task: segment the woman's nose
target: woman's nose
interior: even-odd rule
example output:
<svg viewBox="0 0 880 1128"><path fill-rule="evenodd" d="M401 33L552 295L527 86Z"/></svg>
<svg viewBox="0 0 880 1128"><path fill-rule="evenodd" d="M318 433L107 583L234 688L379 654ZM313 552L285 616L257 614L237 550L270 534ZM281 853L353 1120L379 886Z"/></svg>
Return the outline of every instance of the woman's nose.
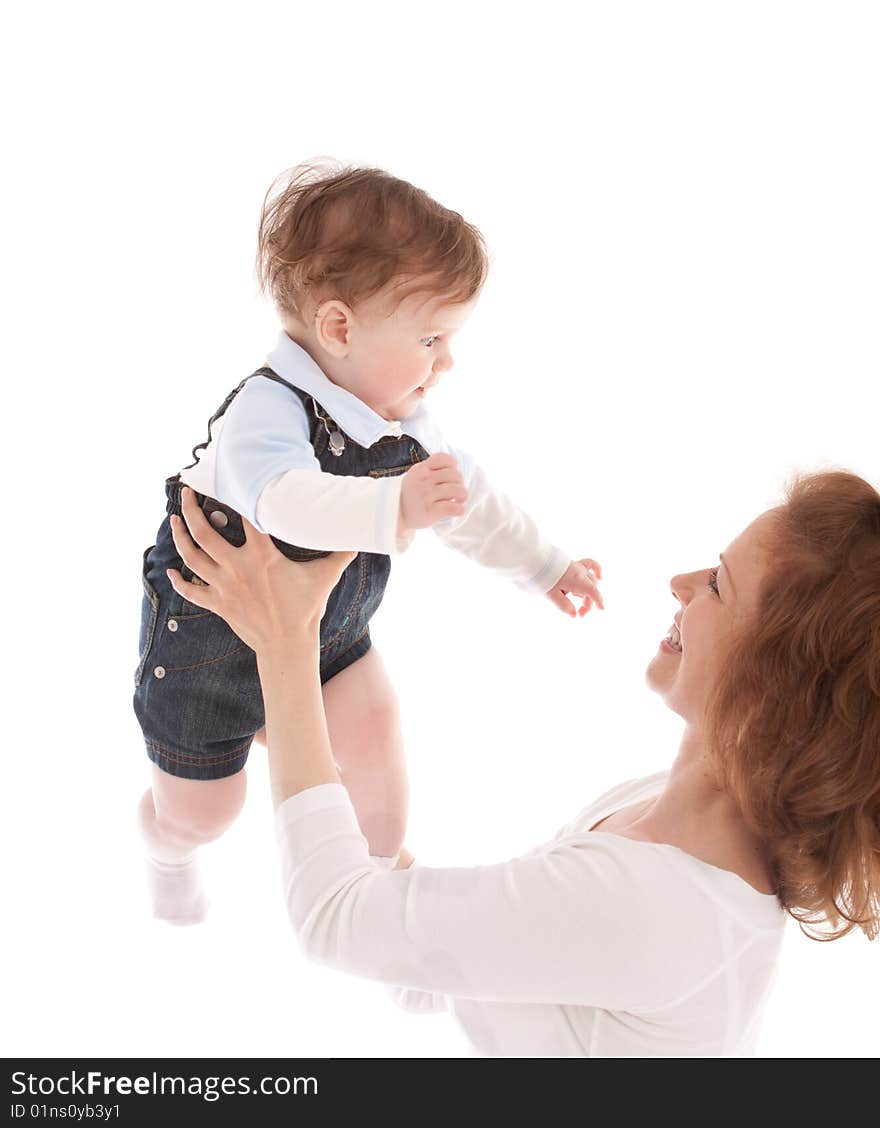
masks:
<svg viewBox="0 0 880 1128"><path fill-rule="evenodd" d="M672 577L670 581L670 589L674 597L684 604L690 599L693 591L693 574L679 574Z"/></svg>

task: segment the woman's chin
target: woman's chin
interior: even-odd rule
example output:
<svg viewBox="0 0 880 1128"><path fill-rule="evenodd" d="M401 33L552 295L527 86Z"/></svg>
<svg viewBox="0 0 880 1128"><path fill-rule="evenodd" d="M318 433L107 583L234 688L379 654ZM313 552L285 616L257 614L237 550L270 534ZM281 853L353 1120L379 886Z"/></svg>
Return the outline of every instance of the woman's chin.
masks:
<svg viewBox="0 0 880 1128"><path fill-rule="evenodd" d="M671 656L663 651L658 651L647 666L645 673L645 679L649 688L662 697L666 697L675 681L678 665L673 661Z"/></svg>

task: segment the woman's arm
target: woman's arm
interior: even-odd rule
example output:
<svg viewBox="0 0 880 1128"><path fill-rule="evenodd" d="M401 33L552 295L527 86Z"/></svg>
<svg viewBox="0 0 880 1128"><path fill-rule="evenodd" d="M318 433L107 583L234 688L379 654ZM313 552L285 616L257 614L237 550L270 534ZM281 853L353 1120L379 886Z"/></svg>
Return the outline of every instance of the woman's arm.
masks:
<svg viewBox="0 0 880 1128"><path fill-rule="evenodd" d="M193 538L177 520L174 539L183 559L209 586L188 585L177 572L169 572L174 588L187 599L221 615L256 653L264 694L271 780L288 913L304 951L316 960L384 983L467 998L514 1002L552 1002L626 1009L644 1002L669 969L669 950L663 946L662 882L652 881L648 855L641 854L641 869L629 868L603 835L585 835L586 842L561 841L500 865L452 869L416 867L388 872L373 862L350 800L336 773L324 716L319 673L319 624L330 590L354 554L336 554L308 563L291 563L276 550L270 539L245 524L247 543L235 549L212 529L187 490L181 504Z"/></svg>
<svg viewBox="0 0 880 1128"><path fill-rule="evenodd" d="M257 663L265 709L269 770L273 804L277 808L288 797L306 789L325 783L341 783L332 754L325 717L319 672L319 635L317 627L305 623L292 634L278 639L274 645L257 651Z"/></svg>
<svg viewBox="0 0 880 1128"><path fill-rule="evenodd" d="M496 865L452 868L418 867L400 871L382 870L372 861L345 788L331 783L292 795L277 809L275 824L288 915L304 955L325 965L386 984L465 999L513 1003L552 1003L626 1010L650 1009L681 990L682 975L711 973L704 960L717 960L717 945L704 944L706 923L716 928L712 906L695 922L693 890L683 907L676 887L669 888L669 864L660 853L622 849L611 835L592 834L548 844L532 852Z"/></svg>
<svg viewBox="0 0 880 1128"><path fill-rule="evenodd" d="M229 545L208 523L189 488L182 491L182 510L186 525L179 517L171 517L174 541L183 560L208 586L187 583L177 570L168 570L172 586L187 600L221 615L244 642L255 651L264 700L273 804L277 807L289 796L323 783L339 783L325 720L319 673L320 623L330 593L356 552L338 553L293 567L275 548L268 536L259 533L245 520L246 542L240 549Z"/></svg>

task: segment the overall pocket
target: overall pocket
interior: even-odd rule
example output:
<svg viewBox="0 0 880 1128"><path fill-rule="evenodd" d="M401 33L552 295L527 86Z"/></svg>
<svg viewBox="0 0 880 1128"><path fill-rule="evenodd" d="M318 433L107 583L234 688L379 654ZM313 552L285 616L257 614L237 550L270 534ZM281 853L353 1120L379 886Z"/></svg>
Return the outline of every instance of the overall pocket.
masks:
<svg viewBox="0 0 880 1128"><path fill-rule="evenodd" d="M368 472L370 477L376 478L400 475L404 474L419 462L411 462L402 466L387 468L372 469Z"/></svg>
<svg viewBox="0 0 880 1128"><path fill-rule="evenodd" d="M245 645L221 617L175 595L165 616L160 616L157 629L161 634L161 645L157 644L155 652L161 673L156 676L163 677L182 671L193 670L219 662L245 649Z"/></svg>
<svg viewBox="0 0 880 1128"><path fill-rule="evenodd" d="M139 640L139 662L134 676L135 688L140 685L145 667L152 649L159 612L159 599L156 592L146 577L147 569L147 557L155 546L151 546L144 551L143 557L142 578L143 594Z"/></svg>

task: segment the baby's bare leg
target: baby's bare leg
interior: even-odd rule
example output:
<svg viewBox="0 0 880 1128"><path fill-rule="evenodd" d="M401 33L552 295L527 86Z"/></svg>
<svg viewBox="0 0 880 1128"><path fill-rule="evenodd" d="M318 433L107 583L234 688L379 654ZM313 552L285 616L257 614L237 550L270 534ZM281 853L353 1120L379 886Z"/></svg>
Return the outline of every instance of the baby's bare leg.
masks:
<svg viewBox="0 0 880 1128"><path fill-rule="evenodd" d="M209 902L202 889L196 862L197 847L220 837L236 818L244 803L246 792L246 776L244 770L223 779L202 781L175 777L152 764L152 787L143 794L138 809L139 823L146 847L149 890L154 915L177 924L196 923L204 917Z"/></svg>
<svg viewBox="0 0 880 1128"><path fill-rule="evenodd" d="M323 698L332 750L342 781L349 793L362 831L368 842L371 855L395 857L403 843L407 816L408 788L398 699L377 649L373 645L368 652L323 685Z"/></svg>

